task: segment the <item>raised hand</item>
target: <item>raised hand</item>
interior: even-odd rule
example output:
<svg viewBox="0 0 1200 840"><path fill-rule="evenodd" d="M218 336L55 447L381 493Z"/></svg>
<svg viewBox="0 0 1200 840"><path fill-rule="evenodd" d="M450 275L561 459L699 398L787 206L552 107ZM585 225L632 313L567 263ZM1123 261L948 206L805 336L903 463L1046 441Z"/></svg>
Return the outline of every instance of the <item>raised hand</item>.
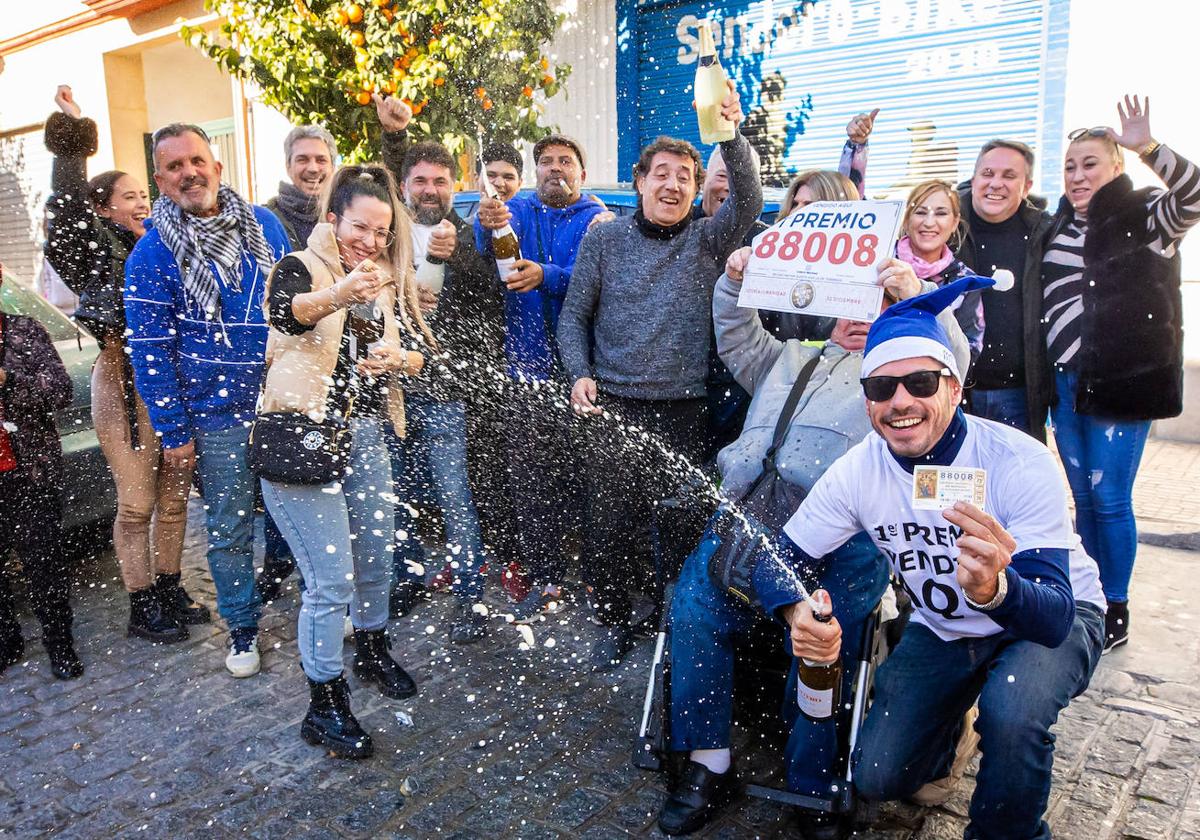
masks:
<svg viewBox="0 0 1200 840"><path fill-rule="evenodd" d="M59 85L56 90L54 101L61 111L71 117L78 119L81 115L81 110L74 99L72 90L69 85Z"/></svg>
<svg viewBox="0 0 1200 840"><path fill-rule="evenodd" d="M849 121L846 130L848 138L854 143L859 145L866 143L873 129L875 119L880 111L878 107L871 111L858 114Z"/></svg>
<svg viewBox="0 0 1200 840"><path fill-rule="evenodd" d="M412 119L413 113L411 108L400 98L372 93L372 97L380 124L385 132L395 132L405 130Z"/></svg>
<svg viewBox="0 0 1200 840"><path fill-rule="evenodd" d="M978 604L986 604L996 596L998 587L998 576L1011 562L1012 552L1016 550L1016 542L1008 532L991 516L970 503L957 502L954 506L943 511L943 518L962 529L963 534L957 541L959 552L956 576L960 585L969 597Z"/></svg>
<svg viewBox="0 0 1200 840"><path fill-rule="evenodd" d="M1148 95L1143 105L1139 97L1126 95L1123 104L1118 101L1117 108L1122 128L1119 133L1111 128L1107 129L1109 136L1122 147L1138 152L1154 140L1149 126L1150 102Z"/></svg>
<svg viewBox="0 0 1200 840"><path fill-rule="evenodd" d="M729 279L738 283L742 281L744 274L752 249L748 246L733 251L727 259L725 268L725 272Z"/></svg>

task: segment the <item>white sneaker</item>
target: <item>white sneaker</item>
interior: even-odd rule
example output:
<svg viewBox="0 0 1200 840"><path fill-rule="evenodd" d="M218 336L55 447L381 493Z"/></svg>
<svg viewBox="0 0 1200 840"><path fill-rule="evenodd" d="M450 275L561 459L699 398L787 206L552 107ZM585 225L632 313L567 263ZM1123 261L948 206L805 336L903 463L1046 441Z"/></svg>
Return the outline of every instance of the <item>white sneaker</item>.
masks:
<svg viewBox="0 0 1200 840"><path fill-rule="evenodd" d="M226 668L234 678L244 678L252 676L258 673L260 669L260 657L257 640L257 631L247 628L238 628L230 632L229 649L225 662Z"/></svg>

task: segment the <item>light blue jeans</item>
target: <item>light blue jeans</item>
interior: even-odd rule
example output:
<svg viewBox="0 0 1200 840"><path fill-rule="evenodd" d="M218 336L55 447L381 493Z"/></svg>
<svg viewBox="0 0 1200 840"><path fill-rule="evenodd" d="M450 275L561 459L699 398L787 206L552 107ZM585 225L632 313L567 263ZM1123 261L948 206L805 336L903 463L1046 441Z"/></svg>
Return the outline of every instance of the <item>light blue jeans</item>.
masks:
<svg viewBox="0 0 1200 840"><path fill-rule="evenodd" d="M262 480L264 500L294 555L305 584L298 621L298 642L303 670L312 681L327 682L343 673L343 617L349 604L352 623L357 630L374 631L385 628L388 617L388 599L392 578L392 524L393 510L391 472L386 443L385 421L375 418L352 418L351 468L341 484L301 485Z"/></svg>
<svg viewBox="0 0 1200 840"><path fill-rule="evenodd" d="M1150 421L1122 421L1078 414L1074 410L1077 374L1059 371L1056 375L1057 401L1051 410L1055 442L1062 460L1076 508L1076 529L1088 554L1097 562L1104 594L1110 602L1126 602L1137 549L1137 532L1132 500L1133 486L1151 425Z"/></svg>
<svg viewBox="0 0 1200 840"><path fill-rule="evenodd" d="M256 497L254 477L245 461L250 428L240 423L232 428L195 434L197 469L204 501L208 547L207 558L216 591L218 611L230 630L240 628L257 628L261 610L261 602L254 583L253 543Z"/></svg>
<svg viewBox="0 0 1200 840"><path fill-rule="evenodd" d="M419 580L408 561L425 565L425 552L415 533L416 524L404 503L415 504L418 500L433 499L442 511L448 547L445 556L454 566L453 592L462 601L472 604L481 598L485 581L479 570L484 561L481 528L468 480L466 458L466 407L462 401L442 402L425 395L410 395L406 398L407 420L407 437L389 436L393 474L400 503L395 506L395 529L407 533L407 540L397 540L394 556L397 580L407 575Z"/></svg>

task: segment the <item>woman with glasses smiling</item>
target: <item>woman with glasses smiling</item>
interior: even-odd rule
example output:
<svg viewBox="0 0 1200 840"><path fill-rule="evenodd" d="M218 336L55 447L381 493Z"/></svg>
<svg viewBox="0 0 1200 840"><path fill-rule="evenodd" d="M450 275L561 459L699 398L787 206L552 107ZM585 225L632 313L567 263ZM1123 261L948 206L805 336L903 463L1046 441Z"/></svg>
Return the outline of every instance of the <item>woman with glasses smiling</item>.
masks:
<svg viewBox="0 0 1200 840"><path fill-rule="evenodd" d="M350 432L349 469L337 480L322 484L290 483L262 478L264 501L294 553L305 583L298 623L298 644L303 668L310 682L311 703L300 732L307 742L325 745L339 757L364 758L372 753L371 739L354 718L343 673L343 616L348 605L355 630L354 674L393 699L415 695L416 683L390 656L386 628L392 573L391 527L394 499L384 423L389 422L397 435L404 436L403 396L395 375L417 374L423 365L422 353L402 350L400 332L431 347L435 344L420 314L411 270L411 232L390 174L381 166L346 166L332 176L321 214L327 220L315 226L306 249L283 258L271 274L264 303L270 326L266 356L267 372L258 416L291 412L321 424L329 418L345 418Z"/></svg>
<svg viewBox="0 0 1200 840"><path fill-rule="evenodd" d="M1138 541L1132 503L1132 487L1152 420L1177 416L1182 412L1182 310L1179 244L1188 229L1200 219L1200 169L1154 139L1149 127L1149 101L1127 96L1117 107L1122 129L1099 127L1071 131L1064 161L1064 191L1043 258L1043 324L1057 392L1051 411L1056 443L1067 474L1076 509L1076 528L1088 553L1097 560L1107 604L1105 652L1128 642L1128 590ZM1122 148L1131 150L1163 180L1167 187L1136 190L1124 170Z"/></svg>

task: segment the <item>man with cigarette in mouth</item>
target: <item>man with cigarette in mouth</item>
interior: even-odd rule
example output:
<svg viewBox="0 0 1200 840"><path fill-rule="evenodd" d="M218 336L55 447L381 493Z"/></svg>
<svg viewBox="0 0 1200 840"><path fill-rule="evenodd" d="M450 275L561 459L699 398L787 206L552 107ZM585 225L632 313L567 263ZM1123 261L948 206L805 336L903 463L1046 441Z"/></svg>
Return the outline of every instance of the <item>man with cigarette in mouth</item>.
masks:
<svg viewBox="0 0 1200 840"><path fill-rule="evenodd" d="M574 450L569 434L570 414L552 398L546 384L563 380L555 334L580 243L595 217L605 212L603 205L580 192L587 175L584 151L574 139L554 133L535 143L536 187L534 195L518 194L506 203L483 197L475 223L476 243L481 254L492 256L492 233L510 224L520 243L520 258L507 276L499 278L504 288L505 350L509 380L505 447L509 458L509 490L515 513L512 525L516 540L516 556L530 579L530 594L513 609L516 621L528 621L558 606L561 596L558 586L565 570L564 536L575 520L572 486Z"/></svg>

